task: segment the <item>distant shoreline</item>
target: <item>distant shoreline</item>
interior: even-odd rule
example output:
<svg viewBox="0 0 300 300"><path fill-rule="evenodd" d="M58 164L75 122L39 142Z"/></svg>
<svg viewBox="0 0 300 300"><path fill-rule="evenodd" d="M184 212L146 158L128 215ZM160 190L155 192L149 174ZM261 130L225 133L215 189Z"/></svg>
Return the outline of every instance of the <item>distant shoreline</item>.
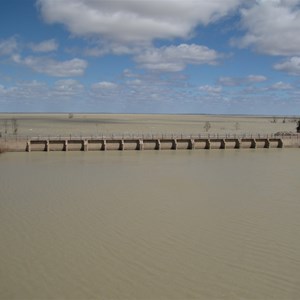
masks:
<svg viewBox="0 0 300 300"><path fill-rule="evenodd" d="M109 112L74 112L71 111L67 112L0 112L0 118L2 114L3 116L9 115L16 115L14 116L23 115L39 115L43 116L52 115L61 115L59 116L73 114L78 116L91 115L122 115L126 116L135 115L156 116L154 115L161 116L214 116L219 117L217 116L224 117L244 117L271 118L275 117L280 118L296 118L300 119L300 115L293 115L287 114L289 115L261 114L231 114L223 113L225 114L202 113L137 113L131 112L133 113Z"/></svg>

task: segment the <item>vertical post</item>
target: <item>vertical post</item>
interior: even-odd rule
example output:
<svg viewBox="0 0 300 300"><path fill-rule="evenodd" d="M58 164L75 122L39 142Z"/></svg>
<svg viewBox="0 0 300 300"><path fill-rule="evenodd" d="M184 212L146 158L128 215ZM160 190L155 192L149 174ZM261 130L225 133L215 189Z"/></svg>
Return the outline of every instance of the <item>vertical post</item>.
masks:
<svg viewBox="0 0 300 300"><path fill-rule="evenodd" d="M50 142L48 139L46 142L46 151L49 152L50 150Z"/></svg>
<svg viewBox="0 0 300 300"><path fill-rule="evenodd" d="M140 150L140 151L144 150L144 146L143 139L139 139L138 142L138 150Z"/></svg>
<svg viewBox="0 0 300 300"><path fill-rule="evenodd" d="M219 148L223 149L226 149L226 141L227 140L223 139L221 141L221 147Z"/></svg>
<svg viewBox="0 0 300 300"><path fill-rule="evenodd" d="M173 143L172 148L173 150L177 150L177 146L178 144L176 139L173 139L172 145Z"/></svg>
<svg viewBox="0 0 300 300"><path fill-rule="evenodd" d="M270 140L267 138L265 142L265 148L270 148Z"/></svg>
<svg viewBox="0 0 300 300"><path fill-rule="evenodd" d="M83 140L83 151L88 152L88 140Z"/></svg>
<svg viewBox="0 0 300 300"><path fill-rule="evenodd" d="M31 142L32 141L28 140L26 146L26 150L27 152L31 152Z"/></svg>
<svg viewBox="0 0 300 300"><path fill-rule="evenodd" d="M206 144L205 149L211 149L211 143L209 138L207 139L206 140Z"/></svg>
<svg viewBox="0 0 300 300"><path fill-rule="evenodd" d="M123 138L120 142L120 150L123 150L121 151L125 150L125 144Z"/></svg>
<svg viewBox="0 0 300 300"><path fill-rule="evenodd" d="M189 149L194 150L195 148L195 143L194 139L190 139L189 143L190 145L189 144Z"/></svg>
<svg viewBox="0 0 300 300"><path fill-rule="evenodd" d="M103 145L102 150L105 151L107 150L107 144L105 139L103 139Z"/></svg>
<svg viewBox="0 0 300 300"><path fill-rule="evenodd" d="M158 139L157 138L156 144L156 148L157 150L161 150L161 141Z"/></svg>
<svg viewBox="0 0 300 300"><path fill-rule="evenodd" d="M282 138L281 137L278 141L278 148L284 148L284 143Z"/></svg>
<svg viewBox="0 0 300 300"><path fill-rule="evenodd" d="M64 145L64 151L66 151L67 153L68 149L68 140L65 140Z"/></svg>

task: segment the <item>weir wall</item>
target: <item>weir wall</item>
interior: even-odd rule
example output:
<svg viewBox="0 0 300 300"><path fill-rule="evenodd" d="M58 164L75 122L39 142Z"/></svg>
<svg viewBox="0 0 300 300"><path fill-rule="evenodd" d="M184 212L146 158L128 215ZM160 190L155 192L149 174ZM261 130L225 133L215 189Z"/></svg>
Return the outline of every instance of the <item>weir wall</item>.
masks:
<svg viewBox="0 0 300 300"><path fill-rule="evenodd" d="M247 136L233 137L226 136L222 137L217 136L211 137L192 136L188 137L181 136L177 137L172 136L148 137L118 137L114 136L108 137L47 137L23 138L19 137L0 139L0 151L15 152L54 151L100 151L149 150L158 150L211 149L245 149L268 148L300 148L300 135L296 134L291 136L284 136L280 137L274 136L261 136L261 135L246 137Z"/></svg>

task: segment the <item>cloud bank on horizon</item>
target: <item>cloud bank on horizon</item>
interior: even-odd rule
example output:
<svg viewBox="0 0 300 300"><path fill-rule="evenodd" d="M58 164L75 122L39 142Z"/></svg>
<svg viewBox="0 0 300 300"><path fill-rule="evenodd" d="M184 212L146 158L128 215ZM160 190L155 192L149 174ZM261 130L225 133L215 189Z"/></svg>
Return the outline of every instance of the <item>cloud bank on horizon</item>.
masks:
<svg viewBox="0 0 300 300"><path fill-rule="evenodd" d="M300 0L184 0L63 0L3 0L0 4L0 26L5 29L0 32L0 111L64 111L136 113L220 113L281 114L300 115Z"/></svg>

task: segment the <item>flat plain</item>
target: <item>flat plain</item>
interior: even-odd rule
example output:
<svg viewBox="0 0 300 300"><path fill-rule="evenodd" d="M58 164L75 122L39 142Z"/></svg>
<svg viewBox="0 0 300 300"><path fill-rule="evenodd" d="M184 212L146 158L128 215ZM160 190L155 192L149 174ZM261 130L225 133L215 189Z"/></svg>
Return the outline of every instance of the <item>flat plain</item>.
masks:
<svg viewBox="0 0 300 300"><path fill-rule="evenodd" d="M193 134L218 134L222 135L229 134L254 134L273 134L277 132L295 132L297 117L247 116L225 115L154 115L127 114L125 115L119 114L0 114L0 133L5 134L13 134L14 126L17 126L17 134L24 137L53 136L97 136L114 134L118 135L122 134L126 135L141 134L182 134L186 135Z"/></svg>

